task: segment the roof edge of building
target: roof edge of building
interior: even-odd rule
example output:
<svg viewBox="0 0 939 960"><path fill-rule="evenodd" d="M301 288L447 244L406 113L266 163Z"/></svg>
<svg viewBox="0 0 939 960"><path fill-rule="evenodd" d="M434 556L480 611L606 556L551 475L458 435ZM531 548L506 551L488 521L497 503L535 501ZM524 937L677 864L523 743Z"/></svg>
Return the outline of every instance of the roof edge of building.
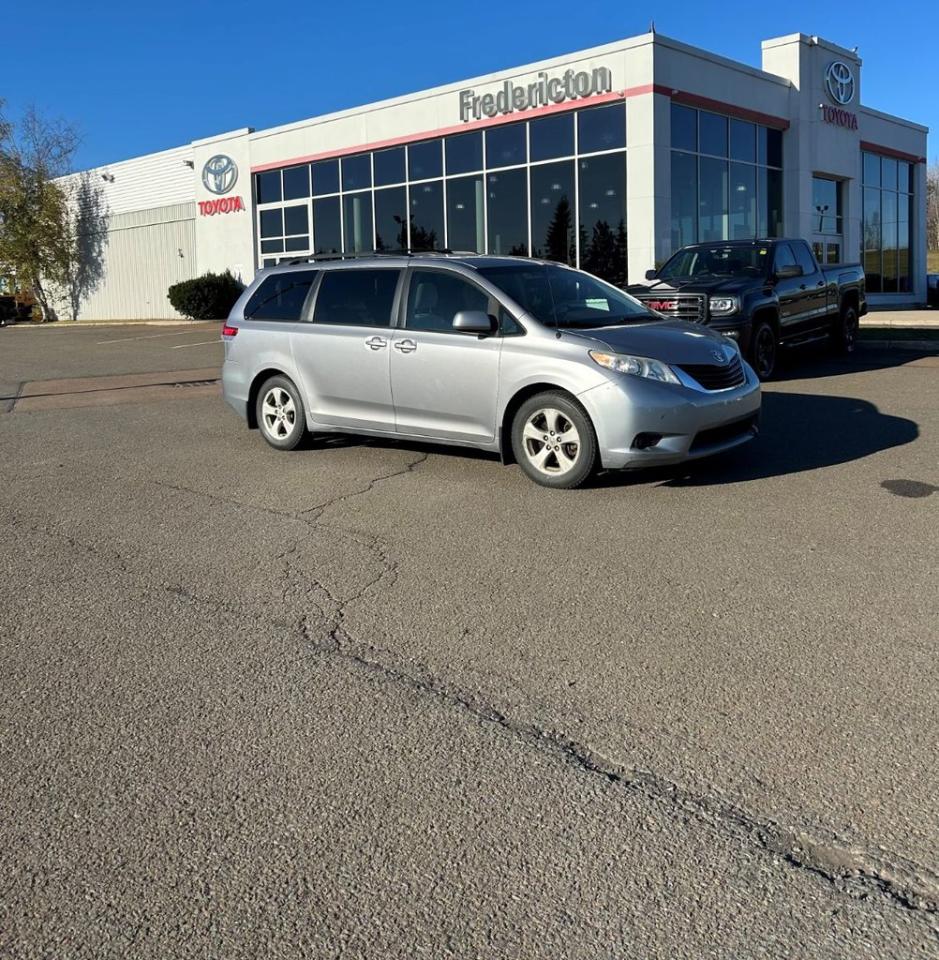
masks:
<svg viewBox="0 0 939 960"><path fill-rule="evenodd" d="M416 90L393 97L358 105L324 114L317 115L268 128L253 131L251 139L258 140L308 126L362 115L384 109L462 90L475 84L498 82L515 78L520 74L525 74L648 45L660 39L662 34L647 33L582 50L573 51L546 59L504 68L490 73L459 80L433 87Z"/></svg>
<svg viewBox="0 0 939 960"><path fill-rule="evenodd" d="M858 109L861 112L876 118L901 125L925 134L929 134L929 127L908 119L881 111L863 104L859 104Z"/></svg>

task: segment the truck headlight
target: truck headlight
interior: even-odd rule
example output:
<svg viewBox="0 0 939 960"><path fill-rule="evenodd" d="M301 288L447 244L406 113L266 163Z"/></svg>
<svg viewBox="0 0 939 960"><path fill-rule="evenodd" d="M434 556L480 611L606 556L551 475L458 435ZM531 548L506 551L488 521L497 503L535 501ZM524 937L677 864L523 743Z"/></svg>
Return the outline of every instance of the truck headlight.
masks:
<svg viewBox="0 0 939 960"><path fill-rule="evenodd" d="M661 382L676 384L680 382L667 364L654 359L617 354L609 354L597 351L589 351L590 357L599 365L611 370Z"/></svg>
<svg viewBox="0 0 939 960"><path fill-rule="evenodd" d="M709 301L709 309L711 314L728 315L734 313L738 308L738 302L736 297L712 297Z"/></svg>

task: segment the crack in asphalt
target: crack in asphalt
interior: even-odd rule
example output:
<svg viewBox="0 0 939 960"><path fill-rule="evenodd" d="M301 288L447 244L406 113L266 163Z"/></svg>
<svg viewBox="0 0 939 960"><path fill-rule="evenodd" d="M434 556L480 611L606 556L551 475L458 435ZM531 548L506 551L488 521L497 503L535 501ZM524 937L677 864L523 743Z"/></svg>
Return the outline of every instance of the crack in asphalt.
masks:
<svg viewBox="0 0 939 960"><path fill-rule="evenodd" d="M356 639L344 628L347 607L386 580L389 587L397 579L398 567L387 546L377 538L322 519L331 507L372 492L378 485L411 473L429 457L426 453L400 469L374 478L359 490L338 495L297 513L281 511L151 478L147 482L184 494L198 496L242 511L259 512L345 536L371 551L382 571L348 597L338 597L322 582L295 569L301 537L294 538L275 558L291 581L283 588L281 599L287 605L292 591L315 608L326 627L325 637L311 625L309 614L301 614L295 626L302 647L309 655L330 657L458 709L482 722L494 724L514 738L560 757L572 766L674 811L679 810L721 834L729 834L781 860L793 868L807 870L860 898L876 892L904 909L939 914L939 875L928 868L880 849L857 844L815 825L809 830L747 812L718 794L697 793L647 770L627 767L599 754L560 731L505 715L481 695L446 681L418 663L414 672L378 659L383 654L393 658L395 654ZM74 547L125 560L112 551L102 551L51 527L29 526L32 530L61 538ZM231 606L180 587L163 588L183 601L231 610Z"/></svg>

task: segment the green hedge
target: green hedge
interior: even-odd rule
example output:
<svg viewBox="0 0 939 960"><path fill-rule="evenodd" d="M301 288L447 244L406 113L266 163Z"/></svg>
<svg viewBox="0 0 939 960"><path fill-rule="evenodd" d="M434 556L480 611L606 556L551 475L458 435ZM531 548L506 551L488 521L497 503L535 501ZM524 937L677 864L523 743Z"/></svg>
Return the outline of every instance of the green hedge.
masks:
<svg viewBox="0 0 939 960"><path fill-rule="evenodd" d="M172 306L181 314L196 320L226 319L245 286L227 271L221 274L207 273L200 277L178 283L170 287L167 295Z"/></svg>

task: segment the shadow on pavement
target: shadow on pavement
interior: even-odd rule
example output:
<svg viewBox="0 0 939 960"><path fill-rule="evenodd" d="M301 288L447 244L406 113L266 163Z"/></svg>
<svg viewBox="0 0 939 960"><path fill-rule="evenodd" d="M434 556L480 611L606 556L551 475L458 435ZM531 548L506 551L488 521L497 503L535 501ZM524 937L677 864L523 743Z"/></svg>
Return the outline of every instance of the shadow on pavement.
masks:
<svg viewBox="0 0 939 960"><path fill-rule="evenodd" d="M861 459L883 450L913 442L919 435L918 425L911 420L882 413L870 402L856 398L779 392L763 392L761 433L754 441L726 454L669 468L634 474L607 474L598 479L599 485L615 485L622 482L653 483L665 486L698 486L741 482L799 473Z"/></svg>
<svg viewBox="0 0 939 960"><path fill-rule="evenodd" d="M849 355L834 354L826 344L816 344L784 349L780 356L780 363L773 381L778 382L824 378L900 367L928 356L936 356L939 351L939 340L936 340L936 351L901 350L871 346L861 342L855 352Z"/></svg>
<svg viewBox="0 0 939 960"><path fill-rule="evenodd" d="M587 488L651 484L675 487L734 483L804 472L864 458L880 451L912 442L920 435L918 425L911 420L882 413L870 402L856 398L781 392L763 392L761 433L754 441L726 454L674 466L637 471L610 472L599 474ZM367 447L402 450L499 463L499 457L492 453L465 447L341 434L321 434L308 437L307 450Z"/></svg>

